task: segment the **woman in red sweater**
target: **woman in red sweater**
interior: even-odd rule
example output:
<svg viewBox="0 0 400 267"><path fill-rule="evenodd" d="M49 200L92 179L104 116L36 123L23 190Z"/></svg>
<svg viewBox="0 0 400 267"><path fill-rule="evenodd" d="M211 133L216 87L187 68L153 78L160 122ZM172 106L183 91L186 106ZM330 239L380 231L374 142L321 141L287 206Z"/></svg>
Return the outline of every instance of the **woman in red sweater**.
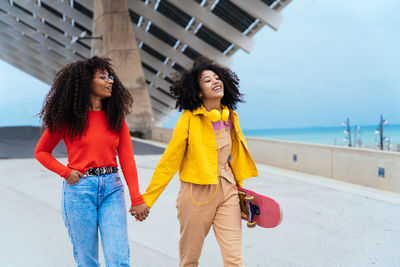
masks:
<svg viewBox="0 0 400 267"><path fill-rule="evenodd" d="M69 233L73 247L73 254L78 266L99 266L98 257L98 229L101 236L103 250L107 266L129 266L129 246L127 232L127 223L123 184L119 178L116 157L117 152L120 165L130 193L131 205L129 212L142 222L148 215L149 211L139 191L137 173L129 130L124 118L129 114L129 110L133 102L132 96L116 76L109 59L94 57L67 65L56 74L52 87L45 100L40 116L46 129L37 145L35 152L36 159L47 168L64 178L63 186L62 209L64 221ZM63 165L52 156L52 152L62 138L67 146L68 162L67 166Z"/></svg>

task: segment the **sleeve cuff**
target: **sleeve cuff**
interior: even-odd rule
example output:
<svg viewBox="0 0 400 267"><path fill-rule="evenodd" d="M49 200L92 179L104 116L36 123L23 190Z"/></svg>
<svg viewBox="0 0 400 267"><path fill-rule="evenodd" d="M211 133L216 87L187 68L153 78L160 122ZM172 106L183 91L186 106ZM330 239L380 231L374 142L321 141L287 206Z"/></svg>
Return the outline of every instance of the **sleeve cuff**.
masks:
<svg viewBox="0 0 400 267"><path fill-rule="evenodd" d="M142 195L140 193L139 196L138 196L134 198L132 198L131 202L131 206L135 206L140 204L145 203L145 202Z"/></svg>
<svg viewBox="0 0 400 267"><path fill-rule="evenodd" d="M69 168L68 167L64 173L64 175L61 175L66 181L69 175L72 171L73 170Z"/></svg>

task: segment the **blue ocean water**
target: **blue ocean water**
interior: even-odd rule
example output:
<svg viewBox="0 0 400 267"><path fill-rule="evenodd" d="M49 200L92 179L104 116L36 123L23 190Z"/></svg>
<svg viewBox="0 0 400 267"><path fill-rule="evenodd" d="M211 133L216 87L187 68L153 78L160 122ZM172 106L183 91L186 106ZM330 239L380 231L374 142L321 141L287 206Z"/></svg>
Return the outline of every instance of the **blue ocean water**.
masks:
<svg viewBox="0 0 400 267"><path fill-rule="evenodd" d="M345 141L343 140L345 136L344 132L346 127L321 127L299 128L277 129L262 129L242 130L245 136L265 138L283 140L318 144L337 145L344 145ZM377 144L379 140L379 135L375 134L378 125L370 126L359 126L358 134L356 142L364 146L371 146ZM389 125L384 126L384 136L389 139L391 144L400 144L400 125ZM355 133L355 127L351 127L351 136L352 142L354 145Z"/></svg>

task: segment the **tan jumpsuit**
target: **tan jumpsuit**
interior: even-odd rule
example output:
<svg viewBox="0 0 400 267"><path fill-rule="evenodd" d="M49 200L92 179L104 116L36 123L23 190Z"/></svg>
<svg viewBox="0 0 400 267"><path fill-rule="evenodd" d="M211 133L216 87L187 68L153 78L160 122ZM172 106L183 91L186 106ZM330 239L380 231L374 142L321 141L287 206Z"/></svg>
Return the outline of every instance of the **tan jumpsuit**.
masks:
<svg viewBox="0 0 400 267"><path fill-rule="evenodd" d="M204 240L212 225L217 242L220 247L225 267L236 266L243 266L241 240L241 222L239 201L235 178L228 162L231 151L232 145L230 133L228 126L223 125L221 138L221 129L215 130L218 148L218 160L219 174L218 185L203 185L188 183L182 181L177 200L178 219L180 223L180 233L181 235L179 247L180 257L180 267L197 266ZM209 202L203 205L198 204Z"/></svg>

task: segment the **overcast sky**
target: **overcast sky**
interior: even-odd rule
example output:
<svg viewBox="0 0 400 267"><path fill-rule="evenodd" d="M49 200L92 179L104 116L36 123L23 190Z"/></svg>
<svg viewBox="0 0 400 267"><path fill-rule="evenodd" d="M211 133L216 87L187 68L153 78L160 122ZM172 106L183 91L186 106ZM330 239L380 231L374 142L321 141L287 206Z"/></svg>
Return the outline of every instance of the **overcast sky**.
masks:
<svg viewBox="0 0 400 267"><path fill-rule="evenodd" d="M311 0L293 0L283 11L283 22L277 33L266 26L255 35L255 45L250 54L240 51L233 56L234 63L232 67L241 80L241 89L245 96L246 103L240 105L238 111L242 129L287 128L321 126L339 126L346 117L350 117L351 122L361 125L377 125L381 113L391 124L400 124L400 0L339 0L333 1ZM33 116L40 110L44 96L50 90L48 86L0 60L0 94L0 126L11 125L38 125L38 119ZM173 128L179 113L173 118L167 121L164 126Z"/></svg>

